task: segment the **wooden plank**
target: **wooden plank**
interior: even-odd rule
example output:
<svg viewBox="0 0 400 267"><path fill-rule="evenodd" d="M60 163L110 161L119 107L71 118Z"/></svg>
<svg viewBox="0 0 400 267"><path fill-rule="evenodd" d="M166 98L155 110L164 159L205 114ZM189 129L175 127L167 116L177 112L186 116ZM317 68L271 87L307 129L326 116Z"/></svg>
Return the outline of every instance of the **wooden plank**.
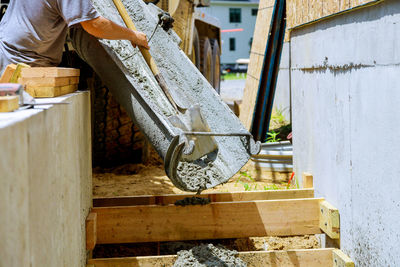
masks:
<svg viewBox="0 0 400 267"><path fill-rule="evenodd" d="M354 263L345 253L338 249L335 249L333 252L333 267L354 267L355 265Z"/></svg>
<svg viewBox="0 0 400 267"><path fill-rule="evenodd" d="M240 252L239 252L238 257L248 264L249 267L269 266L280 267L309 267L332 266L332 249L303 249L301 250L275 251ZM142 267L165 266L172 266L177 258L176 254L169 256L157 256L135 257L118 258L98 259L89 259L88 263L93 265L96 267Z"/></svg>
<svg viewBox="0 0 400 267"><path fill-rule="evenodd" d="M0 79L0 83L9 83L11 79L13 74L15 71L17 67L17 65L15 64L11 64L7 66L2 75Z"/></svg>
<svg viewBox="0 0 400 267"><path fill-rule="evenodd" d="M18 83L29 86L44 87L51 87L64 86L78 84L79 82L79 77L48 77L44 78L19 78Z"/></svg>
<svg viewBox="0 0 400 267"><path fill-rule="evenodd" d="M302 176L303 182L303 188L312 188L314 187L313 182L313 178L312 174L304 172Z"/></svg>
<svg viewBox="0 0 400 267"><path fill-rule="evenodd" d="M303 23L303 15L304 9L303 4L303 0L296 0L296 7L298 7L294 10L296 10L295 17L295 25L299 25Z"/></svg>
<svg viewBox="0 0 400 267"><path fill-rule="evenodd" d="M296 199L294 200L272 200L237 202L221 202L200 206L151 206L113 207L105 207L93 208L93 212L97 212L97 244L103 244L122 243L193 240L251 237L262 236L287 236L313 234L322 233L319 224L319 204L324 199Z"/></svg>
<svg viewBox="0 0 400 267"><path fill-rule="evenodd" d="M323 18L329 16L333 15L346 10L370 3L372 4L376 2L376 0L310 0L287 0L287 27L291 28Z"/></svg>
<svg viewBox="0 0 400 267"><path fill-rule="evenodd" d="M35 78L54 77L63 77L80 76L80 71L79 69L69 68L49 67L34 67L27 69L23 69L21 73L21 77L26 78L32 78L37 77Z"/></svg>
<svg viewBox="0 0 400 267"><path fill-rule="evenodd" d="M19 107L19 96L0 96L0 112L11 112L18 109Z"/></svg>
<svg viewBox="0 0 400 267"><path fill-rule="evenodd" d="M25 90L32 96L38 98L55 97L67 94L74 92L78 89L78 84L71 84L73 85L61 86L40 87L34 86L27 86Z"/></svg>
<svg viewBox="0 0 400 267"><path fill-rule="evenodd" d="M340 223L339 210L334 207L326 201L322 201L320 205L320 227L323 232L331 238L334 239L339 239L340 237Z"/></svg>
<svg viewBox="0 0 400 267"><path fill-rule="evenodd" d="M319 0L310 0L309 5L309 19L310 21L315 20L321 17L322 17L323 7L323 1Z"/></svg>
<svg viewBox="0 0 400 267"><path fill-rule="evenodd" d="M295 23L294 24L293 18L295 18L295 0L286 0L286 7L287 25L286 24L287 29L288 29L293 27Z"/></svg>
<svg viewBox="0 0 400 267"><path fill-rule="evenodd" d="M265 252L261 251L257 252L243 252L239 253L239 257L251 267L266 266L296 267L313 267L330 266L332 262L332 249L302 249L300 250L276 251Z"/></svg>
<svg viewBox="0 0 400 267"><path fill-rule="evenodd" d="M340 6L340 10L343 10L341 11L349 9L351 6L350 4L351 0L341 0Z"/></svg>
<svg viewBox="0 0 400 267"><path fill-rule="evenodd" d="M97 240L97 214L93 212L90 212L87 218L85 223L86 229L86 250L93 250L96 244Z"/></svg>
<svg viewBox="0 0 400 267"><path fill-rule="evenodd" d="M247 201L262 200L292 199L310 198L314 198L314 189L292 189L289 190L252 191L225 193L217 193L196 195L196 197L209 198L212 203L219 202ZM93 198L93 206L96 207L129 206L144 205L166 205L173 204L178 200L195 196L195 194L181 194L177 195L144 196L117 197L103 198Z"/></svg>
<svg viewBox="0 0 400 267"><path fill-rule="evenodd" d="M13 73L11 78L9 82L12 83L17 83L19 78L21 77L21 74L24 69L30 69L30 66L26 64L22 63L18 63L16 69Z"/></svg>

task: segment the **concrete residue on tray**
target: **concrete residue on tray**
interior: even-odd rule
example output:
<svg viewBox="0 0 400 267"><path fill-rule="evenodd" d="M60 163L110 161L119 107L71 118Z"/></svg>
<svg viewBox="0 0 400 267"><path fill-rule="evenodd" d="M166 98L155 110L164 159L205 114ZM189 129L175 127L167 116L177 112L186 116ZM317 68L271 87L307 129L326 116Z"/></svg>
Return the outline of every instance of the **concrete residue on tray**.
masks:
<svg viewBox="0 0 400 267"><path fill-rule="evenodd" d="M210 204L211 201L207 198L197 197L186 197L186 198L179 200L176 201L175 204L177 206L197 205L205 205Z"/></svg>
<svg viewBox="0 0 400 267"><path fill-rule="evenodd" d="M215 246L212 244L203 244L188 250L183 250L178 252L178 258L172 267L221 267L244 267L248 265L239 258L237 258L238 252L229 250L221 246Z"/></svg>

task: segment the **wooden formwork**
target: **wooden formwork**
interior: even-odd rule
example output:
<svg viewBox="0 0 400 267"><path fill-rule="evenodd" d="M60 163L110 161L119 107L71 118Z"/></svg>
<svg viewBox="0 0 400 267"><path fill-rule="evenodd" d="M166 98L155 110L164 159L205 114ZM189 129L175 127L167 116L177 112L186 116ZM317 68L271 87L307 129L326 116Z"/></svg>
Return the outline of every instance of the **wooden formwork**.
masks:
<svg viewBox="0 0 400 267"><path fill-rule="evenodd" d="M112 244L175 241L274 236L294 236L324 233L334 240L338 240L340 236L339 221L339 214L337 210L322 198L314 198L314 191L312 188L286 190L204 194L198 196L208 199L211 203L204 205L175 206L174 202L193 195L140 196L112 198L97 198L93 200L94 206L86 222L87 236L87 249L92 251L96 244ZM324 249L295 250L285 251L240 252L239 257L253 267L255 261L264 266L352 266L341 251L332 248ZM111 266L171 266L176 259L176 255L169 256L154 256L102 259L89 259L88 264L96 267ZM305 185L312 186L312 176L304 175Z"/></svg>

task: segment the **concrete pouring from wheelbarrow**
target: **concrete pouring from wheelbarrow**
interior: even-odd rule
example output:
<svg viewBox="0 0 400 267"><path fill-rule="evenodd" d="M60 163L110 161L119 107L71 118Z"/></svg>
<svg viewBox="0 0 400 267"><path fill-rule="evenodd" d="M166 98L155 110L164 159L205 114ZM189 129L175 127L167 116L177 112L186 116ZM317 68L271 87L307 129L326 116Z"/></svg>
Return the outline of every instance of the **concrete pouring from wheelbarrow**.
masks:
<svg viewBox="0 0 400 267"><path fill-rule="evenodd" d="M175 101L189 107L199 105L201 113L213 133L239 133L243 136L217 136L213 137L217 145L217 149L197 160L188 162L184 160L184 152L188 142L183 130L173 125L169 118L174 115L181 119L189 131L193 131L189 122L170 103L157 82L138 49L133 47L129 41L119 41L99 40L111 61L108 73L98 73L102 78L109 79L104 81L118 100L152 144L158 153L163 159L166 172L174 185L183 190L195 192L204 190L226 182L247 162L251 155L259 152L259 144L254 141L240 121L220 98L212 87L179 47L179 38L173 30L166 32L157 25L160 9L151 4L146 4L141 0L125 0L123 2L127 9L137 28L149 37L154 33L149 43L151 48L150 52L169 87L174 89ZM124 24L111 0L94 0L94 4L99 13L117 23ZM96 70L96 65L89 63Z"/></svg>

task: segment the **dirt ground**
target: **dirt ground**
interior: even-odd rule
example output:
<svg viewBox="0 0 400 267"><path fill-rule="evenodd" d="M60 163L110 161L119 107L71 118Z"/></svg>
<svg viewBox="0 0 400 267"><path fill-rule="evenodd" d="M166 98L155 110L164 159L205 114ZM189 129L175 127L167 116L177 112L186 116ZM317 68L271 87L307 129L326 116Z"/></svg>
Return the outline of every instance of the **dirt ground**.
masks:
<svg viewBox="0 0 400 267"><path fill-rule="evenodd" d="M93 197L135 196L140 195L179 194L187 193L175 187L166 175L164 170L162 161L156 155L152 155L151 159L146 165L142 164L128 164L118 167L110 169L105 169L95 168L93 171ZM266 172L254 166L249 162L227 183L208 190L203 191L203 193L222 192L248 191L261 190L283 189L287 187L287 183L290 177L291 173L286 173ZM295 179L290 187L295 189Z"/></svg>
<svg viewBox="0 0 400 267"><path fill-rule="evenodd" d="M151 159L146 165L142 164L129 164L111 169L104 169L96 168L93 172L93 193L94 197L106 197L148 195L173 194L188 193L175 188L164 172L162 162L156 155L152 155ZM249 163L227 183L205 191L203 193L222 192L229 192L251 190L261 190L284 189L288 187L288 181L291 173L275 173L263 171ZM294 249L308 249L320 247L318 240L315 236L303 236L301 237L254 237L248 238L206 241L224 245L228 248L240 251L283 250ZM196 245L199 241L191 242L169 242L138 244L97 246L94 252L94 257L116 257L176 254L177 251ZM289 188L296 188L296 182L294 179Z"/></svg>

